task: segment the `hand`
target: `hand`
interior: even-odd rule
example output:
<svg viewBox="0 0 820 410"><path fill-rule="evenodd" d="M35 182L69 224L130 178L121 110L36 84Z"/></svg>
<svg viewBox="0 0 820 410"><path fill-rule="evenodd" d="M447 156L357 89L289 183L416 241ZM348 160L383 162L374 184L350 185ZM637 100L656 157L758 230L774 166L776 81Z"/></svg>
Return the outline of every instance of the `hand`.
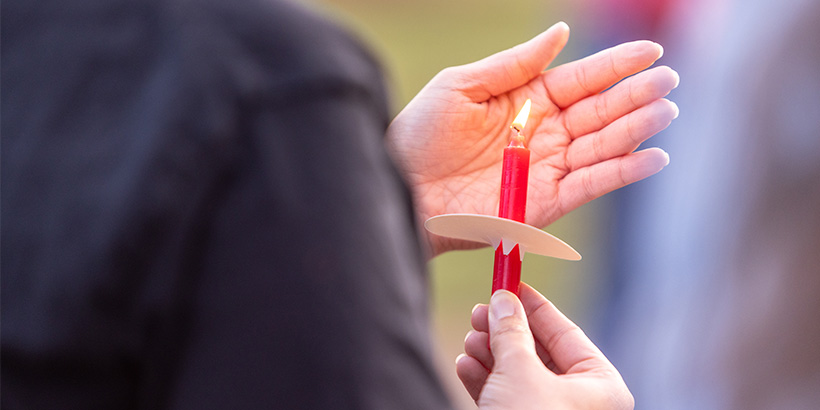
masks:
<svg viewBox="0 0 820 410"><path fill-rule="evenodd" d="M617 370L583 332L534 289L522 283L520 292L521 302L511 292L501 290L494 293L489 306L480 304L473 310L472 323L475 330L470 332L465 340L465 354L458 357L456 366L458 375L467 390L481 409L526 409L530 408L571 409L633 409L634 400Z"/></svg>
<svg viewBox="0 0 820 410"><path fill-rule="evenodd" d="M532 98L532 110L524 132L531 154L530 176L526 222L537 227L544 227L579 206L601 195L654 174L669 162L666 153L656 148L633 152L641 142L668 126L678 113L677 106L662 98L678 85L678 75L668 67L657 67L626 79L605 92L601 92L626 77L644 70L662 55L662 48L656 43L641 41L623 44L586 58L543 71L567 43L569 28L563 23L558 23L530 41L471 64L445 69L432 79L392 122L387 132L387 140L393 157L408 177L421 222L432 216L447 213L497 214L503 149L512 135L509 125L527 98ZM434 256L445 251L478 246L467 242L430 236Z"/></svg>

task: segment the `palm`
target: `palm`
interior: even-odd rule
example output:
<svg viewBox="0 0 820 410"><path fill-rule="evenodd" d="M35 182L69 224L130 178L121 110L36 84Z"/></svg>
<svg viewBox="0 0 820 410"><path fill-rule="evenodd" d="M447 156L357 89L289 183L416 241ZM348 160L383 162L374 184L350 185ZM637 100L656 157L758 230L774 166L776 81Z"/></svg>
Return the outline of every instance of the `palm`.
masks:
<svg viewBox="0 0 820 410"><path fill-rule="evenodd" d="M660 55L660 47L650 42L630 43L548 71L541 72L566 42L566 33L555 26L534 40L471 65L444 70L400 113L388 131L390 142L399 163L408 175L421 218L447 213L497 213L502 153L512 134L508 126L525 100L531 97L533 106L524 134L531 152L527 223L543 227L589 200L658 171L666 162L666 155L660 150L633 152L641 142L667 126L677 113L676 106L662 98L677 84L677 76L671 69L660 67L629 78L604 93L599 93L625 77L648 67ZM435 253L471 245L434 238Z"/></svg>

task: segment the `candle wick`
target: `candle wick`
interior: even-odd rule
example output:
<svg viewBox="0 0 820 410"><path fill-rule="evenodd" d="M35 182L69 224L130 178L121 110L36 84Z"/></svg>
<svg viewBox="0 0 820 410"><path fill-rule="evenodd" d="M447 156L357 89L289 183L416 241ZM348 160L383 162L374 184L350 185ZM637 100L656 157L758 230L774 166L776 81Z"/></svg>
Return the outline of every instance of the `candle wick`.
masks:
<svg viewBox="0 0 820 410"><path fill-rule="evenodd" d="M509 145L511 147L525 147L524 142L525 144L525 138L520 129L516 127L512 126L513 127L510 127L516 131L516 135L511 138Z"/></svg>

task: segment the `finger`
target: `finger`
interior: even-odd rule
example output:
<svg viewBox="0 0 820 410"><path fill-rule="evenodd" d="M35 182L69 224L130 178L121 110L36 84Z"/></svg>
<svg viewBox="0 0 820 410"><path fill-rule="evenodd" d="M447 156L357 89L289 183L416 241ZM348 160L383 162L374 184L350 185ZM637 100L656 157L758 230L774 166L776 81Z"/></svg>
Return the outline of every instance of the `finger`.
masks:
<svg viewBox="0 0 820 410"><path fill-rule="evenodd" d="M472 324L475 330L485 334L489 331L487 311L488 306L483 304L477 304L473 309ZM541 344L536 341L535 348L536 346L536 353L541 360L548 368L554 372L557 372L555 365L552 361L550 356L546 349ZM488 370L492 368L492 366L487 366Z"/></svg>
<svg viewBox="0 0 820 410"><path fill-rule="evenodd" d="M578 207L602 195L650 176L658 172L669 163L669 157L664 151L658 148L651 148L614 158L572 171L559 182L559 211L565 214Z"/></svg>
<svg viewBox="0 0 820 410"><path fill-rule="evenodd" d="M488 317L490 330L490 347L494 360L493 372L503 373L513 371L518 371L536 362L538 358L536 353L534 340L528 324L524 309L519 300L513 293L505 290L497 290L491 298Z"/></svg>
<svg viewBox="0 0 820 410"><path fill-rule="evenodd" d="M605 92L588 97L568 107L564 113L564 122L569 133L574 138L599 130L621 117L641 107L667 95L679 85L679 75L669 67L661 66L637 74L624 80Z"/></svg>
<svg viewBox="0 0 820 410"><path fill-rule="evenodd" d="M468 356L472 357L481 363L488 370L493 368L494 362L492 354L489 347L489 334L484 332L470 331L465 338L464 347L465 352Z"/></svg>
<svg viewBox="0 0 820 410"><path fill-rule="evenodd" d="M462 79L460 88L464 94L474 102L483 102L494 96L502 94L525 84L540 74L558 54L567 42L569 34L569 27L563 22L559 22L532 39L526 42L473 63L453 68L452 73L456 74Z"/></svg>
<svg viewBox="0 0 820 410"><path fill-rule="evenodd" d="M586 336L581 329L565 316L550 302L539 293L530 287L522 283L520 293L522 302L529 318L534 338L546 349L558 372L568 374L613 367L597 347Z"/></svg>
<svg viewBox="0 0 820 410"><path fill-rule="evenodd" d="M644 106L627 115L620 118L603 129L576 139L569 145L567 153L567 166L571 172L581 168L627 154L633 151L644 141L669 126L678 115L679 111L677 105L665 99L661 99Z"/></svg>
<svg viewBox="0 0 820 410"><path fill-rule="evenodd" d="M557 368L555 364L552 360L550 355L546 348L539 342L536 340L535 342L536 352L539 358L544 365L552 372L558 374L562 374Z"/></svg>
<svg viewBox="0 0 820 410"><path fill-rule="evenodd" d="M463 385L474 401L477 401L482 390L490 373L482 364L472 357L462 354L457 357L456 362L456 372Z"/></svg>
<svg viewBox="0 0 820 410"><path fill-rule="evenodd" d="M482 304L478 304L473 307L471 317L471 324L473 328L477 331L484 332L489 332L488 315L488 305Z"/></svg>
<svg viewBox="0 0 820 410"><path fill-rule="evenodd" d="M562 109L567 107L586 97L597 94L613 85L622 79L645 69L652 65L663 54L663 49L659 44L645 40L621 44L585 58L556 67L543 74L542 79L548 94L554 103Z"/></svg>

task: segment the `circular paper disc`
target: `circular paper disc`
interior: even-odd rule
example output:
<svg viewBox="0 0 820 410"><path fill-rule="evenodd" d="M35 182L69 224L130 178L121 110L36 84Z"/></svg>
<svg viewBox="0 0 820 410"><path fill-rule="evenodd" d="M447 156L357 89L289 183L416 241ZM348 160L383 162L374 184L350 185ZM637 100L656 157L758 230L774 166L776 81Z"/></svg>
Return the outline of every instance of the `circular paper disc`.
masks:
<svg viewBox="0 0 820 410"><path fill-rule="evenodd" d="M553 235L529 225L508 219L485 215L471 214L447 214L433 217L425 221L425 228L432 233L442 236L488 244L496 248L500 243L504 243L505 253L517 243L522 251L535 254L576 261L581 259L581 255L570 246Z"/></svg>

